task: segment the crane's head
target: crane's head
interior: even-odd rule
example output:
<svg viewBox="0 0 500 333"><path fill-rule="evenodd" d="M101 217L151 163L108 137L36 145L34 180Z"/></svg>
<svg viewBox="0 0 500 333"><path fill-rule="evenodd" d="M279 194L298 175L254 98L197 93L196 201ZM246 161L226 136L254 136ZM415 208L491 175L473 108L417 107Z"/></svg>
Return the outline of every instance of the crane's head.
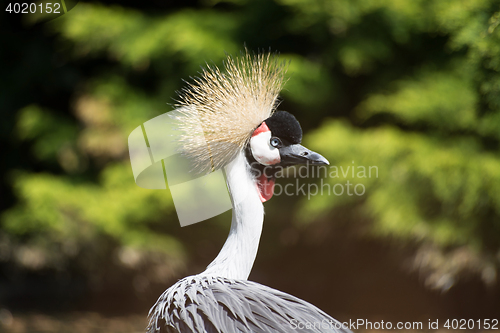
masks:
<svg viewBox="0 0 500 333"><path fill-rule="evenodd" d="M300 145L302 137L302 129L294 116L287 112L275 110L279 103L278 96L284 84L287 63L279 60L277 55L261 53L253 56L247 52L238 58L228 56L223 70L209 65L179 96L180 125L182 146L182 153L192 161L194 172L201 173L209 173L226 166L244 151L260 193L262 203L272 197L274 188L275 175L281 168L298 164L326 165L328 161L320 155Z"/></svg>
<svg viewBox="0 0 500 333"><path fill-rule="evenodd" d="M273 194L275 179L275 174L283 167L300 164L323 165L329 165L328 160L319 154L308 149L300 144L302 137L302 130L300 124L292 114L284 111L277 111L270 117L261 123L253 132L246 150L246 157L256 177L256 181L260 196L262 202L269 200Z"/></svg>

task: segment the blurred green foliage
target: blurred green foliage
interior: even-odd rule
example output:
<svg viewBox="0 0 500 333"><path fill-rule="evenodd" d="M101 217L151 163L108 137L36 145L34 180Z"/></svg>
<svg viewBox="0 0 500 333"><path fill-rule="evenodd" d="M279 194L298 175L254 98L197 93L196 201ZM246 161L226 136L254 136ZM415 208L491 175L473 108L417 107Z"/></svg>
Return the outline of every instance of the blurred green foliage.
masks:
<svg viewBox="0 0 500 333"><path fill-rule="evenodd" d="M354 1L344 6L358 9L343 20L348 25L360 21L362 16L378 10L388 26L397 25L392 31L394 44L404 45L413 43L415 34L428 34L447 37L439 54L415 66L410 73L395 78L384 85L372 87L354 109L354 124L371 127L358 130L344 121L330 121L308 138L313 148L322 152L336 164L348 166L354 160L357 165L378 167L381 175L376 179L353 179L354 183L366 185L366 196L336 198L321 196L304 204L300 217L304 220L314 220L320 214L331 214L333 207L357 201L364 216L368 216L374 223L374 231L378 234L436 245L453 255L453 249L463 245L472 252L475 258L468 267L451 267L445 272L451 280L467 269L477 269L487 282L491 282L491 271L500 261L500 107L498 98L500 94L500 32L497 28L500 15L498 4L492 1L418 1L402 6L400 2L388 1L367 2L358 7ZM396 57L395 50L382 45L379 52L361 51L362 44L356 43L359 55L355 59L383 56L385 60ZM347 62L343 60L341 51L339 59L352 76L361 69L354 60ZM433 286L444 287L450 284L441 282ZM486 261L485 265L475 265L477 261ZM420 49L423 58L428 49ZM432 266L434 262L430 261L423 265ZM330 179L332 185L340 180ZM429 267L418 267L425 270Z"/></svg>
<svg viewBox="0 0 500 333"><path fill-rule="evenodd" d="M195 76L205 62L220 65L226 53L238 54L245 45L251 50L278 50L283 58L290 59L289 80L283 92L283 107L295 113L307 132L328 116L321 126L305 137L305 144L325 155L334 166L378 166L378 178L328 178L330 184L350 180L364 185L367 191L363 196L325 195L302 201L295 212L297 223L313 222L323 218L335 221L336 210L342 206L354 207L353 215L370 219L376 234L418 244L433 244L441 259L458 248L467 250L479 265L453 265L441 274L457 276L466 269L476 269L489 283L500 265L500 51L500 6L496 0L427 0L409 1L387 0L294 0L242 1L205 1L195 6L160 10L127 8L114 5L81 2L73 10L43 27L64 66L80 68L81 74L68 99L62 116L41 100L17 107L14 134L16 144L26 144L37 168L10 168L8 175L17 202L1 215L3 236L21 244L30 244L43 251L49 247L60 249L56 262L78 256L86 244L113 241L118 248L165 253L174 271L187 253L172 232L178 225L168 191L143 190L134 184L126 144L128 134L143 122L172 109L176 91L182 87L181 79ZM430 260L418 267L435 271L438 267ZM67 79L60 77L58 82L64 86Z"/></svg>

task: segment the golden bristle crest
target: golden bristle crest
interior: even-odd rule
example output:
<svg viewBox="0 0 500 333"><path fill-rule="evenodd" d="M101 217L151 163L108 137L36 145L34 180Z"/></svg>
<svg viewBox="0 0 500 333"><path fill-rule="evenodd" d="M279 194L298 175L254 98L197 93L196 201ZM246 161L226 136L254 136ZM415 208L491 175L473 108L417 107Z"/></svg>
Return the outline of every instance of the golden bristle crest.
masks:
<svg viewBox="0 0 500 333"><path fill-rule="evenodd" d="M270 117L277 107L279 94L285 82L284 77L288 65L283 61L279 61L278 56L271 53L252 55L247 52L240 57L234 58L229 55L224 64L224 70L220 70L217 66L209 66L181 92L177 106L181 116L179 116L181 133L182 153L192 161L194 171L201 173L207 173L227 165L246 145L256 127L266 119Z"/></svg>

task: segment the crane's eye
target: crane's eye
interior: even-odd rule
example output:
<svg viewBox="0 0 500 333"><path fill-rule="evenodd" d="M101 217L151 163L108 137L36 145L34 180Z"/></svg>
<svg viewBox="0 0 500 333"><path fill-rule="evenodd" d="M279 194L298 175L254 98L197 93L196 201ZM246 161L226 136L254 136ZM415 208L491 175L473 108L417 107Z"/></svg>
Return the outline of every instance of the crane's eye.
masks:
<svg viewBox="0 0 500 333"><path fill-rule="evenodd" d="M282 143L280 139L276 137L272 137L270 140L270 145L276 148L280 148L282 145Z"/></svg>

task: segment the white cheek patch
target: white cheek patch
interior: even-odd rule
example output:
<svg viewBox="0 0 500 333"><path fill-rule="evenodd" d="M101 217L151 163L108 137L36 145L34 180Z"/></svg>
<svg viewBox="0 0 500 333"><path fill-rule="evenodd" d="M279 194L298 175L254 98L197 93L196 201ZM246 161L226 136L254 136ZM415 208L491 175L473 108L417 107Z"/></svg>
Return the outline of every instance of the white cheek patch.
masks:
<svg viewBox="0 0 500 333"><path fill-rule="evenodd" d="M265 165L273 165L278 163L281 161L280 156L279 149L276 148L270 145L271 133L270 131L266 131L258 134L254 136L250 139L250 145L253 156L258 163Z"/></svg>

